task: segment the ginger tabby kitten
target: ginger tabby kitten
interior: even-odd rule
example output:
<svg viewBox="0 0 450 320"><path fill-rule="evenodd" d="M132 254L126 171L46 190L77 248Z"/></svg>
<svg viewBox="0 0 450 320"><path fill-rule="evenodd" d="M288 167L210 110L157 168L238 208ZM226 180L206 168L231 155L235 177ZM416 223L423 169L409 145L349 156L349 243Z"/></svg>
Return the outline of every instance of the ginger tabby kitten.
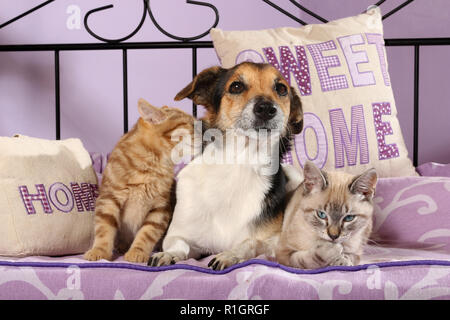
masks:
<svg viewBox="0 0 450 320"><path fill-rule="evenodd" d="M84 254L85 259L93 261L101 259L111 260L116 243L119 250L123 252L128 249L124 256L125 260L132 262L147 262L154 247L166 231L173 212L173 200L174 164L171 159L171 151L178 141L171 138L178 133L193 135L193 117L178 109L165 106L161 108L154 107L141 98L138 103L138 109L141 116L133 128L120 139L111 154L104 172L96 203L95 218L95 239L92 248Z"/></svg>
<svg viewBox="0 0 450 320"><path fill-rule="evenodd" d="M304 168L304 180L297 188L293 194L286 209L281 233L276 252L276 258L278 262L293 267L310 269L334 265L349 266L358 264L363 250L363 245L366 244L372 229L373 204L372 200L377 180L377 175L375 169L370 169L357 176L342 172L326 172L319 169L312 162L306 161Z"/></svg>

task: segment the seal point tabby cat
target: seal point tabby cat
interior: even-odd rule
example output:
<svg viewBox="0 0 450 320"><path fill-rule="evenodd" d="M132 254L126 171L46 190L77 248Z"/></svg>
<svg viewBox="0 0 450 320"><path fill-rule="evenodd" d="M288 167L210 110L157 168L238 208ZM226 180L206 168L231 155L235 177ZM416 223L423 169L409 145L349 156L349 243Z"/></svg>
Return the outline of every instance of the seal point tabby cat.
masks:
<svg viewBox="0 0 450 320"><path fill-rule="evenodd" d="M372 228L373 205L372 200L377 180L377 174L375 169L370 169L357 176L342 172L326 172L319 169L312 162L307 161L304 166L304 179L292 196L286 209L281 234L276 251L276 258L278 262L293 267L310 269L334 265L342 265L349 266L358 264L363 250L363 246L369 238Z"/></svg>

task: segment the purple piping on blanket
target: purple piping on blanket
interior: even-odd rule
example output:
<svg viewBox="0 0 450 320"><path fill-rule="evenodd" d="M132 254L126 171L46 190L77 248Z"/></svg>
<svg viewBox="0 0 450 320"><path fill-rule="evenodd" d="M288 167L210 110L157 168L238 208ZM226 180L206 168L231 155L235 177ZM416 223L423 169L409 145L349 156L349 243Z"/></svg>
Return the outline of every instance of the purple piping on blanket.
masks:
<svg viewBox="0 0 450 320"><path fill-rule="evenodd" d="M278 268L290 273L297 274L319 274L329 272L337 271L354 272L367 269L372 266L376 266L380 268L393 267L418 266L450 266L450 261L442 260L417 260L401 261L374 263L354 266L330 266L322 268L305 270L285 266L275 262L261 259L253 259L234 265L222 271L217 271L207 268L184 264L176 264L167 266L155 267L151 267L127 263L57 263L35 262L20 262L0 261L0 266L17 267L44 267L48 268L77 266L80 268L94 268L127 269L140 271L153 272L182 269L195 271L203 273L220 275L228 273L234 270L254 264L264 265L269 267Z"/></svg>

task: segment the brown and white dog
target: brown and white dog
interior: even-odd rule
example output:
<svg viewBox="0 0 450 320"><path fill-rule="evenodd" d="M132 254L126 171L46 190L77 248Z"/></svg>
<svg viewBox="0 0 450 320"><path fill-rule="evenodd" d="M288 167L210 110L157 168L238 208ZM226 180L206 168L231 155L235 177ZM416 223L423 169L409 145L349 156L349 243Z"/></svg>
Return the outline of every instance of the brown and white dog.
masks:
<svg viewBox="0 0 450 320"><path fill-rule="evenodd" d="M224 155L230 148L228 143L218 143L214 141L206 145L201 153L179 173L176 192L176 204L172 220L162 245L163 252L154 254L147 264L154 266L166 265L190 258L197 258L207 254L218 254L208 265L214 269L220 270L237 263L264 254L273 255L273 244L281 228L286 199L286 186L288 179L280 163L281 157L290 147L292 135L300 132L303 127L303 114L300 100L277 69L268 64L258 64L245 62L228 69L212 67L203 71L188 85L176 95L175 101L188 97L198 104L206 107L205 125L216 132L223 133L227 142L240 135L246 136L246 142L237 154L257 152L267 141L261 142L258 133L264 131L276 140L269 143L267 156L271 162L276 164L275 170L267 171L267 163L237 163L233 164L213 163L205 159L206 155ZM255 149L250 151L252 139L257 141Z"/></svg>

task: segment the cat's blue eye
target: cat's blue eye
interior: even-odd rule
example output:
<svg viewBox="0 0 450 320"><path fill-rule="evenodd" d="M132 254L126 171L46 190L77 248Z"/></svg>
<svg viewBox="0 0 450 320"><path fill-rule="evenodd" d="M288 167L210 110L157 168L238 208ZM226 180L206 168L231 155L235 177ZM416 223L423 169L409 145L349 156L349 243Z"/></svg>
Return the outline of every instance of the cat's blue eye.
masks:
<svg viewBox="0 0 450 320"><path fill-rule="evenodd" d="M356 215L348 215L344 217L344 221L346 222L350 222L350 221L354 220L355 216Z"/></svg>
<svg viewBox="0 0 450 320"><path fill-rule="evenodd" d="M323 211L322 210L318 210L317 213L318 217L322 219L326 219L327 218L327 214Z"/></svg>

